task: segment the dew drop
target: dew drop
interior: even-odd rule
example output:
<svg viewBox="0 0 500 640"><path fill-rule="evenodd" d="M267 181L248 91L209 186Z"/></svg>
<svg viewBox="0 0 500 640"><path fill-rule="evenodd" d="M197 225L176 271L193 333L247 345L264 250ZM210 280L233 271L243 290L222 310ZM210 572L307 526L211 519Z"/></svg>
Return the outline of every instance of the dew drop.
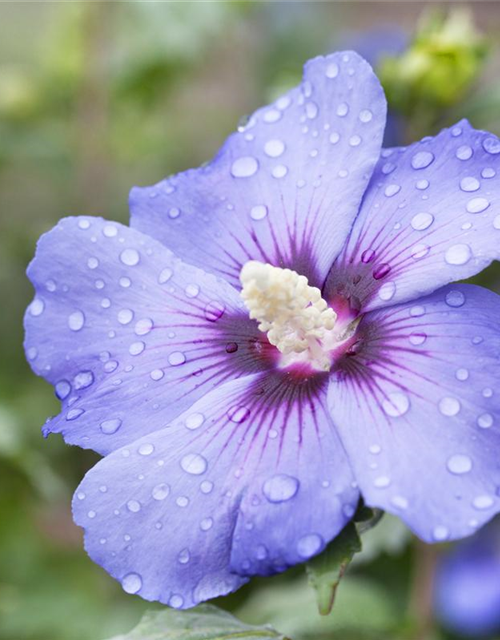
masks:
<svg viewBox="0 0 500 640"><path fill-rule="evenodd" d="M461 160L465 161L471 158L473 154L473 151L471 147L467 145L462 145L457 149L456 153L456 157Z"/></svg>
<svg viewBox="0 0 500 640"><path fill-rule="evenodd" d="M383 400L382 407L386 414L392 417L399 417L405 414L409 410L410 404L409 398L405 394L401 392L392 392L387 394L387 398Z"/></svg>
<svg viewBox="0 0 500 640"><path fill-rule="evenodd" d="M349 111L349 107L347 103L343 102L337 108L336 112L337 116L341 117L345 117L348 113Z"/></svg>
<svg viewBox="0 0 500 640"><path fill-rule="evenodd" d="M168 357L168 361L171 366L178 366L184 364L186 361L186 357L182 352L176 351L177 352L172 352Z"/></svg>
<svg viewBox="0 0 500 640"><path fill-rule="evenodd" d="M327 65L325 73L328 78L333 79L337 77L339 73L339 67L337 63L333 62L332 62Z"/></svg>
<svg viewBox="0 0 500 640"><path fill-rule="evenodd" d="M492 415L488 413L484 413L479 416L477 420L477 423L480 428L486 429L490 428L493 424L493 417Z"/></svg>
<svg viewBox="0 0 500 640"><path fill-rule="evenodd" d="M138 450L137 450L139 454L143 456L147 456L151 455L154 451L154 445L150 443L144 443L139 446Z"/></svg>
<svg viewBox="0 0 500 640"><path fill-rule="evenodd" d="M121 419L110 419L104 421L100 423L100 429L104 434L109 435L116 433L120 427L122 423Z"/></svg>
<svg viewBox="0 0 500 640"><path fill-rule="evenodd" d="M77 374L74 379L74 386L76 390L83 389L87 388L93 384L94 380L94 374L90 371L82 371Z"/></svg>
<svg viewBox="0 0 500 640"><path fill-rule="evenodd" d="M68 317L68 324L69 328L73 331L78 331L82 329L85 323L85 317L83 311L76 311Z"/></svg>
<svg viewBox="0 0 500 640"><path fill-rule="evenodd" d="M267 206L263 205L257 205L253 207L252 207L250 211L250 217L254 220L260 220L264 219L267 215L268 214L268 210Z"/></svg>
<svg viewBox="0 0 500 640"><path fill-rule="evenodd" d="M152 491L152 498L158 501L162 501L167 498L170 492L170 488L168 484L162 483L155 486Z"/></svg>
<svg viewBox="0 0 500 640"><path fill-rule="evenodd" d="M228 416L231 421L237 423L241 423L247 419L250 414L250 410L243 406L233 406L228 411Z"/></svg>
<svg viewBox="0 0 500 640"><path fill-rule="evenodd" d="M213 525L213 519L211 518L204 518L200 523L200 527L202 531L207 531L211 529Z"/></svg>
<svg viewBox="0 0 500 640"><path fill-rule="evenodd" d="M136 266L140 260L140 256L137 250L129 248L121 252L120 259L122 263L128 266Z"/></svg>
<svg viewBox="0 0 500 640"><path fill-rule="evenodd" d="M173 274L173 271L169 268L164 268L160 273L158 277L158 280L159 284L164 284L170 280Z"/></svg>
<svg viewBox="0 0 500 640"><path fill-rule="evenodd" d="M201 475L206 471L207 467L207 460L202 456L198 454L187 454L182 458L180 463L183 470L188 473L192 475Z"/></svg>
<svg viewBox="0 0 500 640"><path fill-rule="evenodd" d="M465 302L465 295L461 291L457 290L450 290L446 295L445 299L446 303L451 307L457 308L463 306Z"/></svg>
<svg viewBox="0 0 500 640"><path fill-rule="evenodd" d="M377 280L379 280L385 277L391 270L391 269L390 265L386 263L383 263L376 266L373 271L373 278Z"/></svg>
<svg viewBox="0 0 500 640"><path fill-rule="evenodd" d="M490 206L490 202L486 198L478 197L479 198L474 198L468 201L466 208L467 212L475 214L480 213L486 210Z"/></svg>
<svg viewBox="0 0 500 640"><path fill-rule="evenodd" d="M263 492L268 501L274 503L284 502L294 497L299 489L299 481L294 477L284 474L279 474L267 479L263 486Z"/></svg>
<svg viewBox="0 0 500 640"><path fill-rule="evenodd" d="M452 417L458 414L460 410L461 406L459 401L455 398L451 397L443 397L439 402L438 407L441 414L445 416Z"/></svg>
<svg viewBox="0 0 500 640"><path fill-rule="evenodd" d="M205 418L202 413L191 413L185 420L185 426L191 430L195 430L199 428L204 422Z"/></svg>
<svg viewBox="0 0 500 640"><path fill-rule="evenodd" d="M426 151L422 151L416 153L412 158L411 162L412 168L418 170L423 169L427 167L434 161L434 157L433 153Z"/></svg>
<svg viewBox="0 0 500 640"><path fill-rule="evenodd" d="M241 178L250 177L256 173L258 169L258 162L254 157L250 156L245 156L240 158L233 162L231 169L231 174L237 178ZM281 117L281 113L277 110L278 118ZM265 116L270 113L269 110L264 117L264 120L268 121Z"/></svg>
<svg viewBox="0 0 500 640"><path fill-rule="evenodd" d="M384 195L387 197L392 197L397 194L401 190L401 186L396 184L391 184L386 187L384 191Z"/></svg>
<svg viewBox="0 0 500 640"><path fill-rule="evenodd" d="M452 246L446 251L445 256L445 260L448 264L460 266L465 264L471 259L472 253L469 245L465 244L457 244Z"/></svg>
<svg viewBox="0 0 500 640"><path fill-rule="evenodd" d="M494 503L493 497L486 495L481 495L476 497L475 497L472 503L474 508L478 510L484 510L488 509L492 507Z"/></svg>
<svg viewBox="0 0 500 640"><path fill-rule="evenodd" d="M433 538L438 542L447 540L449 536L449 530L444 526L436 526L433 530Z"/></svg>
<svg viewBox="0 0 500 640"><path fill-rule="evenodd" d="M457 454L452 456L448 459L447 466L448 470L452 473L458 475L464 474L470 472L472 468L472 461L470 457L466 455Z"/></svg>
<svg viewBox="0 0 500 640"><path fill-rule="evenodd" d="M364 250L361 256L361 261L366 264L372 261L375 257L375 251L371 249Z"/></svg>
<svg viewBox="0 0 500 640"><path fill-rule="evenodd" d="M492 155L496 155L500 153L500 140L495 137L489 137L484 139L482 143L483 149L488 153Z"/></svg>
<svg viewBox="0 0 500 640"><path fill-rule="evenodd" d="M140 355L144 350L146 346L144 342L140 341L138 341L133 343L129 346L129 350L128 350L130 355L135 356Z"/></svg>
<svg viewBox="0 0 500 640"><path fill-rule="evenodd" d="M316 534L309 534L300 538L297 544L297 552L302 558L307 559L313 556L318 553L321 549L323 545L323 541L320 535Z"/></svg>
<svg viewBox="0 0 500 640"><path fill-rule="evenodd" d="M467 192L472 192L476 191L480 188L480 184L478 180L471 176L467 176L462 178L460 182L460 190Z"/></svg>
<svg viewBox="0 0 500 640"><path fill-rule="evenodd" d="M273 177L278 179L282 178L286 176L288 172L288 168L284 165L278 165L273 168L271 173Z"/></svg>
<svg viewBox="0 0 500 640"><path fill-rule="evenodd" d="M65 380L62 380L55 385L55 394L58 399L63 400L68 397L71 391L71 386L69 382Z"/></svg>
<svg viewBox="0 0 500 640"><path fill-rule="evenodd" d="M136 513L140 511L141 507L140 503L136 500L131 500L127 502L127 509L131 512Z"/></svg>
<svg viewBox="0 0 500 640"><path fill-rule="evenodd" d="M131 594L135 594L139 592L142 587L142 579L140 575L136 573L129 573L122 579L121 583L123 590L127 593Z"/></svg>
<svg viewBox="0 0 500 640"><path fill-rule="evenodd" d="M414 216L411 221L411 225L414 230L421 231L426 229L430 227L434 220L434 216L432 214L423 212L424 213L419 213Z"/></svg>
<svg viewBox="0 0 500 640"><path fill-rule="evenodd" d="M360 112L359 116L359 120L364 123L367 123L371 121L373 117L373 113L368 109L365 109Z"/></svg>

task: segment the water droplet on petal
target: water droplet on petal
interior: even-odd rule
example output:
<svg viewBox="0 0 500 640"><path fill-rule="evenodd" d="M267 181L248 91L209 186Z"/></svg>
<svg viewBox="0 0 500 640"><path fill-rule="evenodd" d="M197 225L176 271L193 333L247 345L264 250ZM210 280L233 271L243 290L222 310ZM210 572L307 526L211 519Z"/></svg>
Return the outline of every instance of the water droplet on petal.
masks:
<svg viewBox="0 0 500 640"><path fill-rule="evenodd" d="M228 411L228 416L231 421L236 423L240 423L244 421L249 417L250 413L249 409L243 406L232 406Z"/></svg>
<svg viewBox="0 0 500 640"><path fill-rule="evenodd" d="M77 374L74 379L74 386L76 390L87 388L93 384L94 380L94 374L90 371L82 371Z"/></svg>
<svg viewBox="0 0 500 640"><path fill-rule="evenodd" d="M471 259L472 253L469 245L465 244L457 244L452 246L446 251L445 256L445 260L448 264L460 266L465 264Z"/></svg>
<svg viewBox="0 0 500 640"><path fill-rule="evenodd" d="M450 290L446 295L445 299L447 304L451 307L460 307L464 305L465 301L465 295L461 291L457 290Z"/></svg>
<svg viewBox="0 0 500 640"><path fill-rule="evenodd" d="M187 564L189 562L190 558L190 553L189 551L186 547L185 549L181 550L179 554L178 555L178 559L179 563L183 564Z"/></svg>
<svg viewBox="0 0 500 640"><path fill-rule="evenodd" d="M131 512L136 513L140 511L141 507L140 503L136 500L131 500L127 502L127 509Z"/></svg>
<svg viewBox="0 0 500 640"><path fill-rule="evenodd" d="M183 470L188 473L194 475L201 475L206 471L207 467L207 460L202 456L198 454L187 454L182 458L180 463Z"/></svg>
<svg viewBox="0 0 500 640"><path fill-rule="evenodd" d="M114 237L117 235L118 231L117 227L115 225L111 224L106 224L103 228L103 234L104 236L109 238Z"/></svg>
<svg viewBox="0 0 500 640"><path fill-rule="evenodd" d="M131 594L135 594L139 592L142 587L142 579L140 575L136 573L129 573L122 579L121 583L123 590L127 593Z"/></svg>
<svg viewBox="0 0 500 640"><path fill-rule="evenodd" d="M71 409L66 415L66 420L68 421L72 421L76 419L85 413L85 409Z"/></svg>
<svg viewBox="0 0 500 640"><path fill-rule="evenodd" d="M321 549L323 545L323 540L320 535L316 534L309 534L300 538L297 544L297 552L302 558L307 559L313 556L318 553Z"/></svg>
<svg viewBox="0 0 500 640"><path fill-rule="evenodd" d="M81 311L76 311L68 317L68 325L70 329L74 331L78 331L82 329L85 323L85 314Z"/></svg>
<svg viewBox="0 0 500 640"><path fill-rule="evenodd" d="M475 497L472 503L474 508L480 510L484 510L488 509L492 507L494 503L494 501L492 497L488 495L482 495Z"/></svg>
<svg viewBox="0 0 500 640"><path fill-rule="evenodd" d="M464 474L469 472L472 468L472 461L470 457L466 455L457 454L452 456L448 459L447 466L448 470L452 473L458 475Z"/></svg>
<svg viewBox="0 0 500 640"><path fill-rule="evenodd" d="M110 419L104 421L100 423L100 428L103 433L109 435L114 434L120 427L123 422L119 419Z"/></svg>
<svg viewBox="0 0 500 640"><path fill-rule="evenodd" d="M65 380L62 380L55 385L55 394L60 400L64 400L70 394L71 390L71 386L69 382Z"/></svg>
<svg viewBox="0 0 500 640"><path fill-rule="evenodd" d="M339 105L336 111L337 116L341 117L345 117L348 113L349 112L349 108L348 104L344 102Z"/></svg>
<svg viewBox="0 0 500 640"><path fill-rule="evenodd" d="M134 266L138 264L140 260L140 256L137 250L129 248L121 252L120 259L122 263L128 266Z"/></svg>
<svg viewBox="0 0 500 640"><path fill-rule="evenodd" d="M489 137L484 139L482 143L484 150L488 153L492 155L496 155L500 153L500 140L495 137Z"/></svg>
<svg viewBox="0 0 500 640"><path fill-rule="evenodd" d="M172 366L178 366L184 364L186 361L186 356L181 352L176 351L178 352L172 352L168 357L169 364Z"/></svg>
<svg viewBox="0 0 500 640"><path fill-rule="evenodd" d="M173 274L173 271L169 268L164 268L160 273L158 277L158 281L160 284L164 284L169 281Z"/></svg>
<svg viewBox="0 0 500 640"><path fill-rule="evenodd" d="M158 501L162 501L168 497L170 492L170 488L168 484L162 483L155 486L152 491L152 498Z"/></svg>
<svg viewBox="0 0 500 640"><path fill-rule="evenodd" d="M466 206L467 212L475 214L480 213L486 210L490 206L490 202L485 198L480 197L469 200Z"/></svg>
<svg viewBox="0 0 500 640"><path fill-rule="evenodd" d="M461 408L460 402L456 398L450 397L445 397L440 400L438 406L440 411L444 415L450 417L454 416L458 414Z"/></svg>
<svg viewBox="0 0 500 640"><path fill-rule="evenodd" d="M184 599L181 595L177 594L173 594L169 599L168 601L168 605L173 608L178 609L182 607L184 603Z"/></svg>
<svg viewBox="0 0 500 640"><path fill-rule="evenodd" d="M289 500L295 496L299 487L299 481L294 477L284 474L279 474L267 479L263 486L263 492L265 496L270 502L277 503L283 502Z"/></svg>
<svg viewBox="0 0 500 640"><path fill-rule="evenodd" d="M39 316L43 313L45 306L44 302L39 298L35 298L32 302L29 307L29 311L31 315L35 317Z"/></svg>
<svg viewBox="0 0 500 640"><path fill-rule="evenodd" d="M419 231L427 229L434 221L434 216L429 213L424 212L416 214L412 219L411 224L412 228Z"/></svg>
<svg viewBox="0 0 500 640"><path fill-rule="evenodd" d="M144 351L145 347L145 343L141 341L137 341L137 342L132 343L129 348L129 351L130 355L135 356L139 355Z"/></svg>
<svg viewBox="0 0 500 640"><path fill-rule="evenodd" d="M433 530L433 536L434 540L438 541L438 542L447 540L450 534L449 535L449 530L444 526L436 526Z"/></svg>
<svg viewBox="0 0 500 640"><path fill-rule="evenodd" d="M205 419L204 415L201 413L193 413L188 416L185 420L185 426L191 430L195 430L199 428L203 423Z"/></svg>
<svg viewBox="0 0 500 640"><path fill-rule="evenodd" d="M382 405L383 409L388 416L395 417L399 417L405 414L409 410L410 406L410 402L408 397L404 393L400 392L392 392L387 394L387 398L383 400Z"/></svg>
<svg viewBox="0 0 500 640"><path fill-rule="evenodd" d="M420 151L415 154L412 158L411 162L412 168L418 170L423 169L427 167L434 161L434 157L433 153L426 151Z"/></svg>
<svg viewBox="0 0 500 640"><path fill-rule="evenodd" d="M244 156L234 161L231 168L231 174L237 178L241 178L250 177L256 173L258 169L258 164L257 160L253 157L249 156ZM281 117L281 113L277 110L278 117Z"/></svg>
<svg viewBox="0 0 500 640"><path fill-rule="evenodd" d="M395 282L387 282L382 285L378 292L378 296L379 296L381 300L387 301L393 298L395 294L396 290L396 286Z"/></svg>
<svg viewBox="0 0 500 640"><path fill-rule="evenodd" d="M462 178L460 182L460 190L467 192L472 192L476 191L480 188L480 184L478 180L471 176L467 176Z"/></svg>
<svg viewBox="0 0 500 640"><path fill-rule="evenodd" d="M409 337L409 340L412 345L417 346L424 344L427 338L427 335L423 332L414 332L416 333L412 333Z"/></svg>
<svg viewBox="0 0 500 640"><path fill-rule="evenodd" d="M155 449L153 444L149 443L144 443L139 446L138 451L139 454L144 456L148 456L152 454L153 453Z"/></svg>
<svg viewBox="0 0 500 640"><path fill-rule="evenodd" d="M209 303L205 306L204 313L207 320L211 322L215 322L221 318L225 311L225 304L218 302L214 301Z"/></svg>
<svg viewBox="0 0 500 640"><path fill-rule="evenodd" d="M149 318L143 318L138 321L135 326L134 331L136 335L147 335L152 329L154 325L153 321Z"/></svg>
<svg viewBox="0 0 500 640"><path fill-rule="evenodd" d="M370 262L374 259L375 255L375 251L371 249L364 250L361 256L361 261L366 264Z"/></svg>
<svg viewBox="0 0 500 640"><path fill-rule="evenodd" d="M461 160L465 161L471 158L473 154L473 151L471 147L467 145L462 145L457 149L456 153L456 157Z"/></svg>
<svg viewBox="0 0 500 640"><path fill-rule="evenodd" d="M391 269L390 265L386 263L383 263L376 266L373 271L373 278L377 280L379 280L385 277L391 270Z"/></svg>
<svg viewBox="0 0 500 640"><path fill-rule="evenodd" d="M337 63L333 62L332 62L327 65L325 73L328 78L333 79L337 77L339 73L339 67Z"/></svg>
<svg viewBox="0 0 500 640"><path fill-rule="evenodd" d="M267 215L268 214L268 210L267 206L263 205L257 205L253 207L252 207L250 211L250 217L254 220L260 220L264 219Z"/></svg>
<svg viewBox="0 0 500 640"><path fill-rule="evenodd" d="M207 531L212 528L213 524L213 519L211 518L205 518L200 522L200 526L201 530L206 531Z"/></svg>
<svg viewBox="0 0 500 640"><path fill-rule="evenodd" d="M386 197L392 197L397 194L401 190L401 186L396 184L390 184L385 188L384 193Z"/></svg>
<svg viewBox="0 0 500 640"><path fill-rule="evenodd" d="M493 417L490 413L485 413L481 415L477 418L477 423L480 428L486 429L490 428L493 424Z"/></svg>
<svg viewBox="0 0 500 640"><path fill-rule="evenodd" d="M373 113L368 109L365 109L360 112L359 116L359 120L364 123L367 123L371 121L373 117Z"/></svg>

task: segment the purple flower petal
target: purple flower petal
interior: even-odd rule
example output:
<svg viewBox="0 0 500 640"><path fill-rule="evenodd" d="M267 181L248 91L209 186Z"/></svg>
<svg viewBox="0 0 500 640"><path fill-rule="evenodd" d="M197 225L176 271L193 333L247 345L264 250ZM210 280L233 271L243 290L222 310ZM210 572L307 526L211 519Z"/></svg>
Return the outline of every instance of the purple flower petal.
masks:
<svg viewBox="0 0 500 640"><path fill-rule="evenodd" d="M500 510L500 467L498 461L500 442L500 396L492 384L500 375L500 335L498 328L500 296L471 284L446 287L410 305L405 304L368 313L359 325L359 343L355 353L342 361L329 389L329 408L352 465L362 494L367 503L399 515L420 538L432 542L463 537L472 533Z"/></svg>
<svg viewBox="0 0 500 640"><path fill-rule="evenodd" d="M151 187L133 189L130 198L133 226L157 238L188 262L221 275L237 286L242 263L254 259L281 266L290 266L320 285L344 242L380 152L386 113L386 104L382 89L370 66L354 52L344 52L314 59L306 64L303 83L268 106L258 110L238 132L231 135L215 159L206 167L185 172Z"/></svg>
<svg viewBox="0 0 500 640"><path fill-rule="evenodd" d="M494 521L473 537L458 544L449 552L445 554L438 566L434 601L437 618L449 629L453 630L461 635L466 634L473 638L486 636L490 637L500 630L500 557L498 551L500 540L500 529L498 521Z"/></svg>
<svg viewBox="0 0 500 640"><path fill-rule="evenodd" d="M455 126L444 130L434 138L427 138L405 149L384 151L365 196L361 210L345 248L333 267L327 286L328 297L332 298L337 295L354 300L356 305L372 309L412 299L432 291L450 282L469 277L484 269L491 261L500 257L500 141L491 134L473 129L465 120Z"/></svg>
<svg viewBox="0 0 500 640"><path fill-rule="evenodd" d="M40 240L36 256L28 271L37 294L26 314L26 354L35 372L51 382L63 404L62 413L45 426L44 433L61 432L66 441L105 454L146 434L164 427L198 398L224 381L269 367L269 344L243 309L238 293L227 283L181 262L162 245L135 230L97 218L66 218Z"/></svg>
<svg viewBox="0 0 500 640"><path fill-rule="evenodd" d="M325 409L326 379L296 385L285 374L255 374L228 383L207 394L164 430L153 433L106 457L89 472L76 492L73 504L75 521L86 530L86 549L91 557L122 583L125 590L181 608L231 591L244 583L246 575L275 573L318 553L353 515L358 499L351 470Z"/></svg>

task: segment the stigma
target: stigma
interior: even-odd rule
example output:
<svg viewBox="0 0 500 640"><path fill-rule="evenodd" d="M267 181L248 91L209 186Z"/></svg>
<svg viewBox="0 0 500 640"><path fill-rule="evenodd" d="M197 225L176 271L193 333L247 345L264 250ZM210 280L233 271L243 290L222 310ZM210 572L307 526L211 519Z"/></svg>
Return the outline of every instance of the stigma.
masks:
<svg viewBox="0 0 500 640"><path fill-rule="evenodd" d="M332 343L334 325L337 317L334 311L321 296L320 290L309 285L308 279L292 270L277 267L256 261L249 261L243 267L239 276L242 286L241 296L249 312L250 318L255 319L260 330L267 333L267 338L282 354L281 363L284 367L297 362L307 363L314 369L320 371L329 371L331 367L331 359L328 346Z"/></svg>

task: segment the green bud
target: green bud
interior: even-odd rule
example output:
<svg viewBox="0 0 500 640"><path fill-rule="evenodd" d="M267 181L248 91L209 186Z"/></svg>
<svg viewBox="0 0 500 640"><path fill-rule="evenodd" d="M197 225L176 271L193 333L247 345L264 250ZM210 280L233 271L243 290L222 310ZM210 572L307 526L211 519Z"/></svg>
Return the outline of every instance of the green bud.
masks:
<svg viewBox="0 0 500 640"><path fill-rule="evenodd" d="M406 52L398 56L383 58L378 72L392 108L410 117L420 110L425 109L429 113L427 120L434 121L439 114L439 110L450 107L460 101L471 87L481 70L488 51L486 39L476 30L471 12L465 7L458 7L453 9L446 15L434 12L425 14L413 40Z"/></svg>

